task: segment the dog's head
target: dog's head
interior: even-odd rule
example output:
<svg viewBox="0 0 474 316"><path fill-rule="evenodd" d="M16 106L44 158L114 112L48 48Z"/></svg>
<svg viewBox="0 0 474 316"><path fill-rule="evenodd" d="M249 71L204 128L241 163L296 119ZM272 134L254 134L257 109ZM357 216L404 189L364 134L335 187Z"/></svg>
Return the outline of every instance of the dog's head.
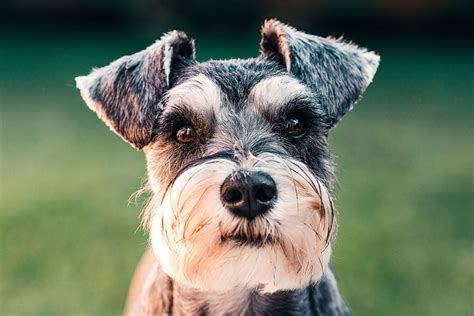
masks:
<svg viewBox="0 0 474 316"><path fill-rule="evenodd" d="M147 159L149 184L152 190L151 202L144 212L143 221L150 233L152 246L165 272L177 281L201 289L223 291L236 287L256 289L266 292L303 287L319 279L328 265L335 226L335 215L331 195L334 178L333 167L327 143L328 132L353 105L372 80L380 60L376 54L332 38L323 38L302 33L275 20L269 20L262 27L261 55L253 59L198 62L194 60L194 44L184 33L172 31L143 51L121 58L107 66L93 71L90 75L76 78L78 88L89 107L115 132L136 148L143 149Z"/></svg>

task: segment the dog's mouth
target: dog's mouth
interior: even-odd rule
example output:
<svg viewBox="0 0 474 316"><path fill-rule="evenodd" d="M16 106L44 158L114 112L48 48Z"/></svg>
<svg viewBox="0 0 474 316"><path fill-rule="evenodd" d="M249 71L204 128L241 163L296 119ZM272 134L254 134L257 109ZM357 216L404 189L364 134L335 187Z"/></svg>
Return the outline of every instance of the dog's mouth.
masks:
<svg viewBox="0 0 474 316"><path fill-rule="evenodd" d="M275 242L271 236L246 236L241 234L237 234L235 235L225 236L221 236L221 242L225 243L232 242L239 246L243 246L262 247L271 244L275 243Z"/></svg>
<svg viewBox="0 0 474 316"><path fill-rule="evenodd" d="M251 221L253 222L241 222L237 225L232 227L224 226L222 222L219 223L220 239L222 243L232 243L237 246L241 246L262 247L273 244L278 243L279 240L277 227L270 227L267 225L261 225L264 223L258 223Z"/></svg>
<svg viewBox="0 0 474 316"><path fill-rule="evenodd" d="M238 246L264 247L265 246L277 243L279 239L275 236L268 234L262 235L264 234L245 234L239 231L237 232L229 233L225 234L221 234L221 243L227 243L231 242Z"/></svg>

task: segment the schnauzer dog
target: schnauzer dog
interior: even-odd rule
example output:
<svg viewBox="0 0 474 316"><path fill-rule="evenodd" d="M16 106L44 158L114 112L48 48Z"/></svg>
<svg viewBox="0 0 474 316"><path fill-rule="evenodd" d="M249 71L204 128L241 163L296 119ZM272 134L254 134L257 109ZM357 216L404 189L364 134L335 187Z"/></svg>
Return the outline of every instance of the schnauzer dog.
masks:
<svg viewBox="0 0 474 316"><path fill-rule="evenodd" d="M214 60L200 63L195 60L194 42L181 32L171 31L145 50L121 58L102 68L93 70L90 75L75 78L84 101L113 131L134 147L143 151L146 157L150 200L142 215L142 224L149 234L151 247L139 266L128 301L127 314L268 315L346 315L350 313L340 294L329 264L336 223L332 195L335 171L328 145L328 132L354 104L371 82L378 67L379 55L338 39L308 35L276 20L267 20L261 30L260 56L248 59Z"/></svg>

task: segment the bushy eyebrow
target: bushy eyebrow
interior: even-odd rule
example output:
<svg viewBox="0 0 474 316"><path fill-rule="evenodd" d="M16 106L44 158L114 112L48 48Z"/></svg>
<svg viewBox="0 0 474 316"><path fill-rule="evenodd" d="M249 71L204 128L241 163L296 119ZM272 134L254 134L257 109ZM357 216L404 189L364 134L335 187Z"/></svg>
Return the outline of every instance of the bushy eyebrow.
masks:
<svg viewBox="0 0 474 316"><path fill-rule="evenodd" d="M317 108L317 104L315 100L305 95L298 95L300 96L295 96L285 101L285 103L278 106L273 109L266 108L265 114L271 116L274 112L273 116L278 117L287 116L296 113L304 113L313 115L317 116L319 114Z"/></svg>
<svg viewBox="0 0 474 316"><path fill-rule="evenodd" d="M285 120L291 116L297 116L307 122L308 125L319 126L324 127L324 121L325 115L320 104L318 102L319 98L315 93L304 84L292 76L286 75L279 75L266 78L255 84L251 90L248 97L248 108L262 117L267 121L274 124L282 124Z"/></svg>
<svg viewBox="0 0 474 316"><path fill-rule="evenodd" d="M206 130L211 130L215 124L215 114L211 111L196 112L192 107L184 103L173 104L169 105L167 109L161 116L158 120L157 129L157 133L171 133L180 126L185 124L189 124L193 126L197 129Z"/></svg>
<svg viewBox="0 0 474 316"><path fill-rule="evenodd" d="M316 101L312 98L306 95L301 95L299 96L295 96L287 100L282 104L277 105L273 108L269 107L264 108L259 111L268 121L273 122L277 122L288 117L293 115L304 116L308 119L314 120L322 117L323 115L318 106Z"/></svg>
<svg viewBox="0 0 474 316"><path fill-rule="evenodd" d="M191 123L194 116L191 110L184 105L179 106L173 105L173 109L169 109L160 116L158 122L158 132L162 133L167 132L173 129L178 124L186 123L187 122Z"/></svg>
<svg viewBox="0 0 474 316"><path fill-rule="evenodd" d="M219 109L221 101L221 92L218 86L203 74L198 74L186 80L169 90L162 103L163 111L161 115L157 120L156 129L157 133L163 133L170 132L179 127L176 125L190 124L199 129L211 129L215 120L215 112Z"/></svg>

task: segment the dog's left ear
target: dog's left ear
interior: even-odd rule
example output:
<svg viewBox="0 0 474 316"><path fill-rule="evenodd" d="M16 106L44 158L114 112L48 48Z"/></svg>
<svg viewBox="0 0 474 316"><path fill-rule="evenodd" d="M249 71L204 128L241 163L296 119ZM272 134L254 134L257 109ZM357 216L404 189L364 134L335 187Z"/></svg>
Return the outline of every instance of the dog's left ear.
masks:
<svg viewBox="0 0 474 316"><path fill-rule="evenodd" d="M173 31L166 34L158 41L144 50L135 54L123 57L113 62L109 65L92 71L89 75L76 78L76 84L89 108L95 112L113 131L136 148L140 149L147 145L152 139L153 126L161 110L158 106L163 95L173 84L183 69L194 62L194 42L187 37L183 32Z"/></svg>
<svg viewBox="0 0 474 316"><path fill-rule="evenodd" d="M329 128L334 126L345 113L349 111L373 79L379 63L379 56L355 45L330 38L324 38L303 33L277 20L273 19L265 21L261 31L262 37L260 45L262 55L277 60L292 74L312 89L317 95L323 110L327 116Z"/></svg>

